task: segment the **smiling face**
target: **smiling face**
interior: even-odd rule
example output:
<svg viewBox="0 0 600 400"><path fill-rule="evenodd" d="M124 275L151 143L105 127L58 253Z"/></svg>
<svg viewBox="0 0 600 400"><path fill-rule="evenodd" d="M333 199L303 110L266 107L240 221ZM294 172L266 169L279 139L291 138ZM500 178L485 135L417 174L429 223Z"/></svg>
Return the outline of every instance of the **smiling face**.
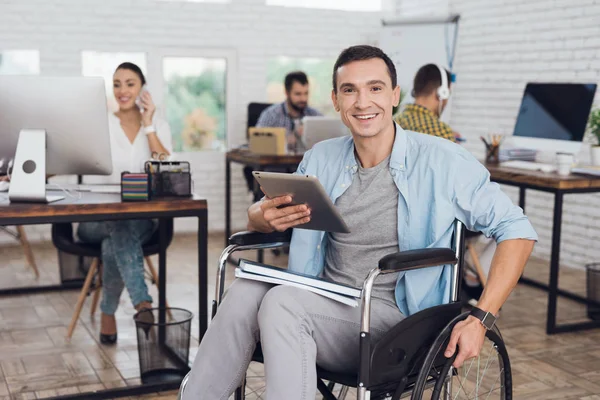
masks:
<svg viewBox="0 0 600 400"><path fill-rule="evenodd" d="M139 76L135 72L128 69L121 68L116 71L113 76L113 92L119 106L119 109L123 111L136 107L135 101L142 88L142 82Z"/></svg>
<svg viewBox="0 0 600 400"><path fill-rule="evenodd" d="M332 98L335 108L340 114L342 120L356 138L374 137L389 129L393 129L392 111L394 106L398 105L400 96L400 86L393 87L389 71L384 61L378 57L371 59L351 62L342 66L337 69L337 91L332 91Z"/></svg>

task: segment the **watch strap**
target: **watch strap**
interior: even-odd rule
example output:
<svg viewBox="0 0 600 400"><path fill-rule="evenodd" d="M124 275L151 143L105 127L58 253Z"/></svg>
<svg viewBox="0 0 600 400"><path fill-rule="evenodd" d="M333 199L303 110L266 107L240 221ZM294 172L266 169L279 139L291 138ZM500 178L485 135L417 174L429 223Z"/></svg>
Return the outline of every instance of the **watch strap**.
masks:
<svg viewBox="0 0 600 400"><path fill-rule="evenodd" d="M483 326L488 330L492 329L493 328L496 321L496 317L491 313L483 310L477 307L473 307L470 313L470 315L471 315L480 320Z"/></svg>
<svg viewBox="0 0 600 400"><path fill-rule="evenodd" d="M145 135L148 135L152 133L156 133L156 127L154 125L150 125L142 128Z"/></svg>

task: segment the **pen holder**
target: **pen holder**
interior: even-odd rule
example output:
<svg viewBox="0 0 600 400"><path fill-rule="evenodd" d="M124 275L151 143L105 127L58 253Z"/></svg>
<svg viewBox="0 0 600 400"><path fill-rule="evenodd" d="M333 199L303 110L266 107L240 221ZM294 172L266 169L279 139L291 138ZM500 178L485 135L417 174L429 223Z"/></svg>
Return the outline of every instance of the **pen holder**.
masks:
<svg viewBox="0 0 600 400"><path fill-rule="evenodd" d="M486 148L486 163L492 164L496 164L499 163L499 150L500 146L498 145L491 145Z"/></svg>
<svg viewBox="0 0 600 400"><path fill-rule="evenodd" d="M190 166L188 162L178 161L149 161L145 163L145 170L150 178L150 198L171 197L187 197L191 196L191 179Z"/></svg>

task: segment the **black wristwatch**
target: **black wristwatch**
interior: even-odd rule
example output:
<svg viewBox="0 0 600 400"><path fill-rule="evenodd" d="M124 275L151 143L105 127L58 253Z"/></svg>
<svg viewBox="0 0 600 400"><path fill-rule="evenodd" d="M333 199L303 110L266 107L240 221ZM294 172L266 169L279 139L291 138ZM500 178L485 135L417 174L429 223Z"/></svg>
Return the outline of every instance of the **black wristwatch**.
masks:
<svg viewBox="0 0 600 400"><path fill-rule="evenodd" d="M470 313L470 315L480 320L482 324L487 330L491 330L493 328L496 321L496 318L492 313L484 311L477 307L473 307Z"/></svg>

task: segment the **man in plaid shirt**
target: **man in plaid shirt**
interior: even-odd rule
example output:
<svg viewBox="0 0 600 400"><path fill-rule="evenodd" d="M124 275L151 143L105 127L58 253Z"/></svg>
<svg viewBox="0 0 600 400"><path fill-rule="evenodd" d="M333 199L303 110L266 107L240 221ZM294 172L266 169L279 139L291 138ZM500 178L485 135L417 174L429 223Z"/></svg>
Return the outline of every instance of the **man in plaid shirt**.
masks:
<svg viewBox="0 0 600 400"><path fill-rule="evenodd" d="M437 89L442 85L440 73L440 69L434 64L427 64L419 69L414 79L413 88L413 96L416 102L407 105L402 113L396 118L396 122L404 129L441 137L455 142L460 135L452 130L450 126L439 119L448 101L439 99L437 93ZM445 68L444 70L447 75L447 82L451 82L451 75Z"/></svg>

